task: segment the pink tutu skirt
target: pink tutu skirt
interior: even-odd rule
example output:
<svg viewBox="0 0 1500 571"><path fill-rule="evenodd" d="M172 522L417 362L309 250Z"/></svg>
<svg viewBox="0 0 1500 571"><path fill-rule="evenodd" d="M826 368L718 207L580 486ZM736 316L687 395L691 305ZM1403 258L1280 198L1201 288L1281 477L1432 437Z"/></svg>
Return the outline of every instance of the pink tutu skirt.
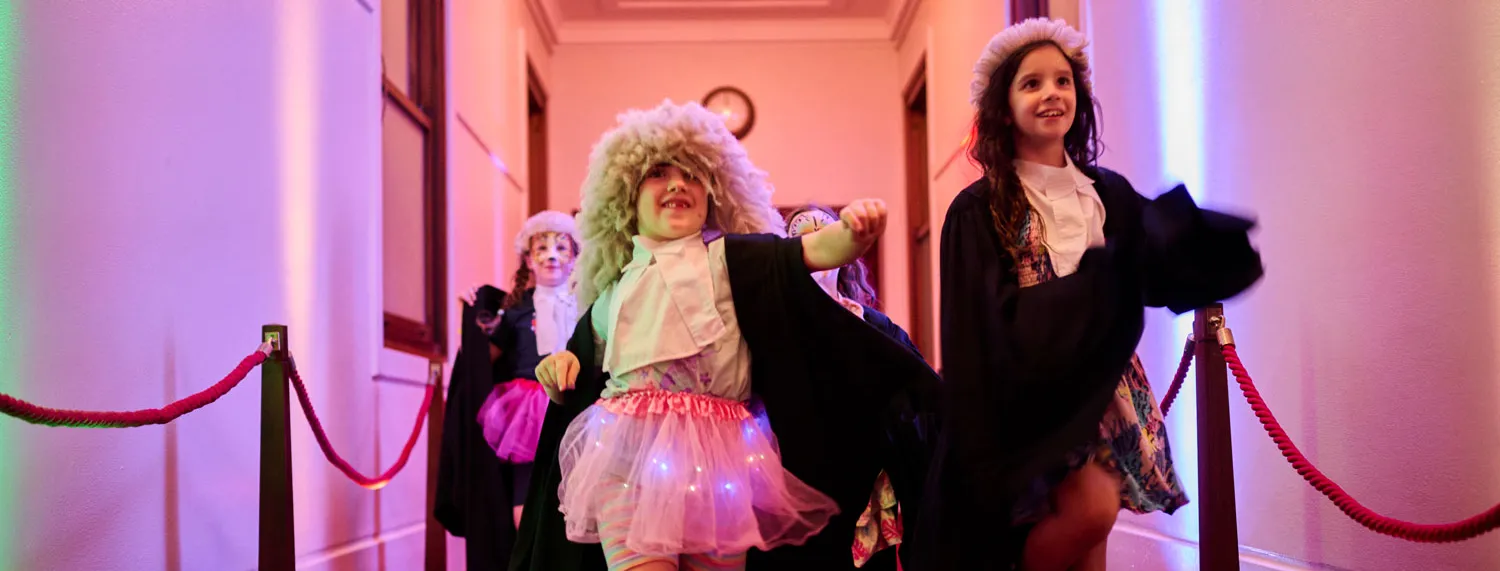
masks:
<svg viewBox="0 0 1500 571"><path fill-rule="evenodd" d="M559 496L568 538L575 542L600 542L600 535L621 539L629 550L650 556L701 553L731 554L803 543L819 532L838 511L835 501L794 477L782 467L776 442L764 417L752 416L743 402L703 395L649 389L599 401L574 419L561 442L559 460L562 476Z"/></svg>
<svg viewBox="0 0 1500 571"><path fill-rule="evenodd" d="M485 439L501 461L513 464L526 464L534 461L541 428L550 402L545 391L537 381L526 379L516 379L496 386L479 409L478 421L482 427Z"/></svg>

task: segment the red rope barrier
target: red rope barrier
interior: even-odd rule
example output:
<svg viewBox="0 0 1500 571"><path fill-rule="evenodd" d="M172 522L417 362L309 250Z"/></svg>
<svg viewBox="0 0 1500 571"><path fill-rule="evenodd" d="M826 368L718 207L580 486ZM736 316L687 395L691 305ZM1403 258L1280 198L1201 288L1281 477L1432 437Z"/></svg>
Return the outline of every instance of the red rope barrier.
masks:
<svg viewBox="0 0 1500 571"><path fill-rule="evenodd" d="M396 462L382 474L373 478L361 474L334 450L314 410L307 391L293 360L289 359L288 374L299 401L316 439L325 456L331 463L348 477L362 487L372 490L378 490L386 486L407 463L424 426L427 413L433 394L433 385L427 385L423 400L413 430Z"/></svg>
<svg viewBox="0 0 1500 571"><path fill-rule="evenodd" d="M226 394L244 380L248 373L266 359L269 348L264 344L261 349L243 359L238 366L219 382L200 392L181 399L161 408L130 411L84 411L43 407L0 393L0 412L33 424L69 427L126 428L169 423L186 414L195 411L215 401Z"/></svg>
<svg viewBox="0 0 1500 571"><path fill-rule="evenodd" d="M1185 380L1188 371L1193 362L1196 345L1194 337L1190 334L1186 341L1183 353L1173 381L1159 408L1163 417L1165 417L1176 398Z"/></svg>
<svg viewBox="0 0 1500 571"><path fill-rule="evenodd" d="M1354 499L1303 456L1276 420L1255 387L1252 379L1240 360L1233 344L1225 344L1222 349L1224 357L1256 415L1284 456L1307 482L1330 499L1345 514L1365 527L1379 533L1415 542L1436 543L1456 542L1471 539L1500 527L1500 504L1465 520L1444 524L1419 524L1398 520L1377 514Z"/></svg>

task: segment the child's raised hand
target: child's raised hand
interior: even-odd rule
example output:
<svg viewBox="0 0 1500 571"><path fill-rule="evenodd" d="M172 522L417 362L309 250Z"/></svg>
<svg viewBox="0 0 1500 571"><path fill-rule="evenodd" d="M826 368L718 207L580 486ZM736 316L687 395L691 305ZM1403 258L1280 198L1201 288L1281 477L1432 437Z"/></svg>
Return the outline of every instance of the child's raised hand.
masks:
<svg viewBox="0 0 1500 571"><path fill-rule="evenodd" d="M887 211L885 203L878 199L860 199L852 202L840 212L840 221L850 229L856 240L866 243L871 242L883 233L887 218Z"/></svg>
<svg viewBox="0 0 1500 571"><path fill-rule="evenodd" d="M561 392L573 389L580 370L578 358L569 351L564 350L549 355L543 359L535 369L538 381L543 387L553 401L561 404L562 400Z"/></svg>

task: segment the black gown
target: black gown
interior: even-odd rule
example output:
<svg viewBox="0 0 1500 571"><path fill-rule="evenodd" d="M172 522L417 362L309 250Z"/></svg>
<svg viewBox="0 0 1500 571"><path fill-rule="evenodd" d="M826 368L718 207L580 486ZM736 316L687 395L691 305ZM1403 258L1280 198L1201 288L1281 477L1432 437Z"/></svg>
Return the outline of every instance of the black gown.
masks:
<svg viewBox="0 0 1500 571"><path fill-rule="evenodd" d="M1140 196L1122 176L1104 169L1083 169L1093 180L1106 214L1104 229L1107 246L1086 251L1075 274L1021 289L1015 268L1004 258L987 201L990 185L985 179L969 185L949 206L941 236L941 318L945 421L928 483L924 512L905 546L914 571L1009 569L1018 557L1027 529L1008 530L1011 508L1033 478L1063 465L1065 454L1096 435L1106 407L1142 335L1145 306L1167 307L1178 314L1235 296L1253 285L1264 274L1260 258L1249 242L1250 220L1198 208L1182 185L1152 201Z"/></svg>
<svg viewBox="0 0 1500 571"><path fill-rule="evenodd" d="M507 472L485 440L477 420L478 410L494 386L494 377L489 355L489 341L476 322L479 309L466 303L463 308L460 349L454 363L447 395L440 448L439 469L433 517L453 535L465 538L466 568L471 571L491 571L504 569L510 558L515 532L511 506L511 489ZM491 287L481 293L475 304L487 306L492 314L505 294Z"/></svg>
<svg viewBox="0 0 1500 571"><path fill-rule="evenodd" d="M935 430L935 425L909 422L909 408L898 406L888 411L888 415L884 420L884 427L887 432L887 444L892 455L901 455L903 443L913 448L926 448L920 453L930 459L931 453L929 442L934 439L935 435L924 434L923 430ZM906 331L881 312L869 306L863 306L864 320L877 330L907 349L919 358L923 358L919 349ZM898 549L886 548L872 555L867 563L858 569L895 570ZM905 498L896 496L903 512L903 521L909 521L912 512L906 509L908 504L913 504L920 508L920 502L909 501ZM908 475L906 479L925 478L925 475ZM909 564L904 569L913 570L917 569Z"/></svg>
<svg viewBox="0 0 1500 571"><path fill-rule="evenodd" d="M920 351L904 329L894 323L888 316L869 306L863 306L864 320L879 331L920 357Z"/></svg>
<svg viewBox="0 0 1500 571"><path fill-rule="evenodd" d="M899 497L919 500L930 456L928 437L934 432L937 376L916 354L852 314L823 291L812 279L803 260L801 240L762 235L732 235L725 237L727 266L741 333L751 352L752 388L765 407L778 439L784 467L808 484L835 499L841 510L822 532L805 544L749 553L748 570L819 571L853 569L851 548L855 522L867 503L873 482L882 468L888 472ZM557 500L561 476L556 457L560 439L574 417L598 400L606 376L594 364L595 338L586 312L568 346L583 366L574 389L565 394L565 402L549 407L511 571L602 571L606 569L601 545L568 542ZM893 557L874 569L895 569Z"/></svg>

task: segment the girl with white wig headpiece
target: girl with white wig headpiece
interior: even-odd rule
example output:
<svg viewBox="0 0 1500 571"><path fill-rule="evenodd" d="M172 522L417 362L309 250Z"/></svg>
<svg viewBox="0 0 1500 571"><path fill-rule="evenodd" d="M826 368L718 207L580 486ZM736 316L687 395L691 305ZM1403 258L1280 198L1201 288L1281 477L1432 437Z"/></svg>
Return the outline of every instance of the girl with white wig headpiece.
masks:
<svg viewBox="0 0 1500 571"><path fill-rule="evenodd" d="M765 177L718 117L694 102L680 105L668 101L653 109L626 111L594 149L582 193L581 230L587 247L579 267L579 303L588 308L566 350L547 357L536 372L552 400L540 447L558 455L534 481L512 569L636 569L743 569L748 560L810 570L835 558L848 562L855 518L869 498L871 478L895 457L883 454L877 429L888 402L923 402L918 395L896 399L898 393L935 386L936 379L920 360L865 324L825 295L809 274L839 267L858 258L883 231L887 213L879 200L854 200L841 214L840 223L798 238L786 238Z"/></svg>
<svg viewBox="0 0 1500 571"><path fill-rule="evenodd" d="M581 242L572 216L559 211L542 211L529 218L513 241L519 261L513 284L490 331L490 355L497 383L479 409L477 417L486 441L499 459L508 467L514 524L519 524L541 427L548 404L547 396L536 378L535 369L544 356L564 349L577 321L577 305L569 284Z"/></svg>
<svg viewBox="0 0 1500 571"><path fill-rule="evenodd" d="M1062 21L1038 18L1016 23L993 37L976 63L970 92L975 111L975 135L969 152L984 174L956 197L948 209L941 236L941 347L948 407L926 517L906 547L919 552L923 571L959 569L1104 570L1107 539L1119 510L1172 512L1188 501L1173 468L1167 432L1135 348L1141 336L1144 305L1167 306L1181 313L1242 293L1262 275L1259 257L1247 241L1250 221L1198 208L1182 185L1152 201L1140 196L1123 176L1095 165L1100 150L1085 36ZM997 520L1005 534L972 522Z"/></svg>

